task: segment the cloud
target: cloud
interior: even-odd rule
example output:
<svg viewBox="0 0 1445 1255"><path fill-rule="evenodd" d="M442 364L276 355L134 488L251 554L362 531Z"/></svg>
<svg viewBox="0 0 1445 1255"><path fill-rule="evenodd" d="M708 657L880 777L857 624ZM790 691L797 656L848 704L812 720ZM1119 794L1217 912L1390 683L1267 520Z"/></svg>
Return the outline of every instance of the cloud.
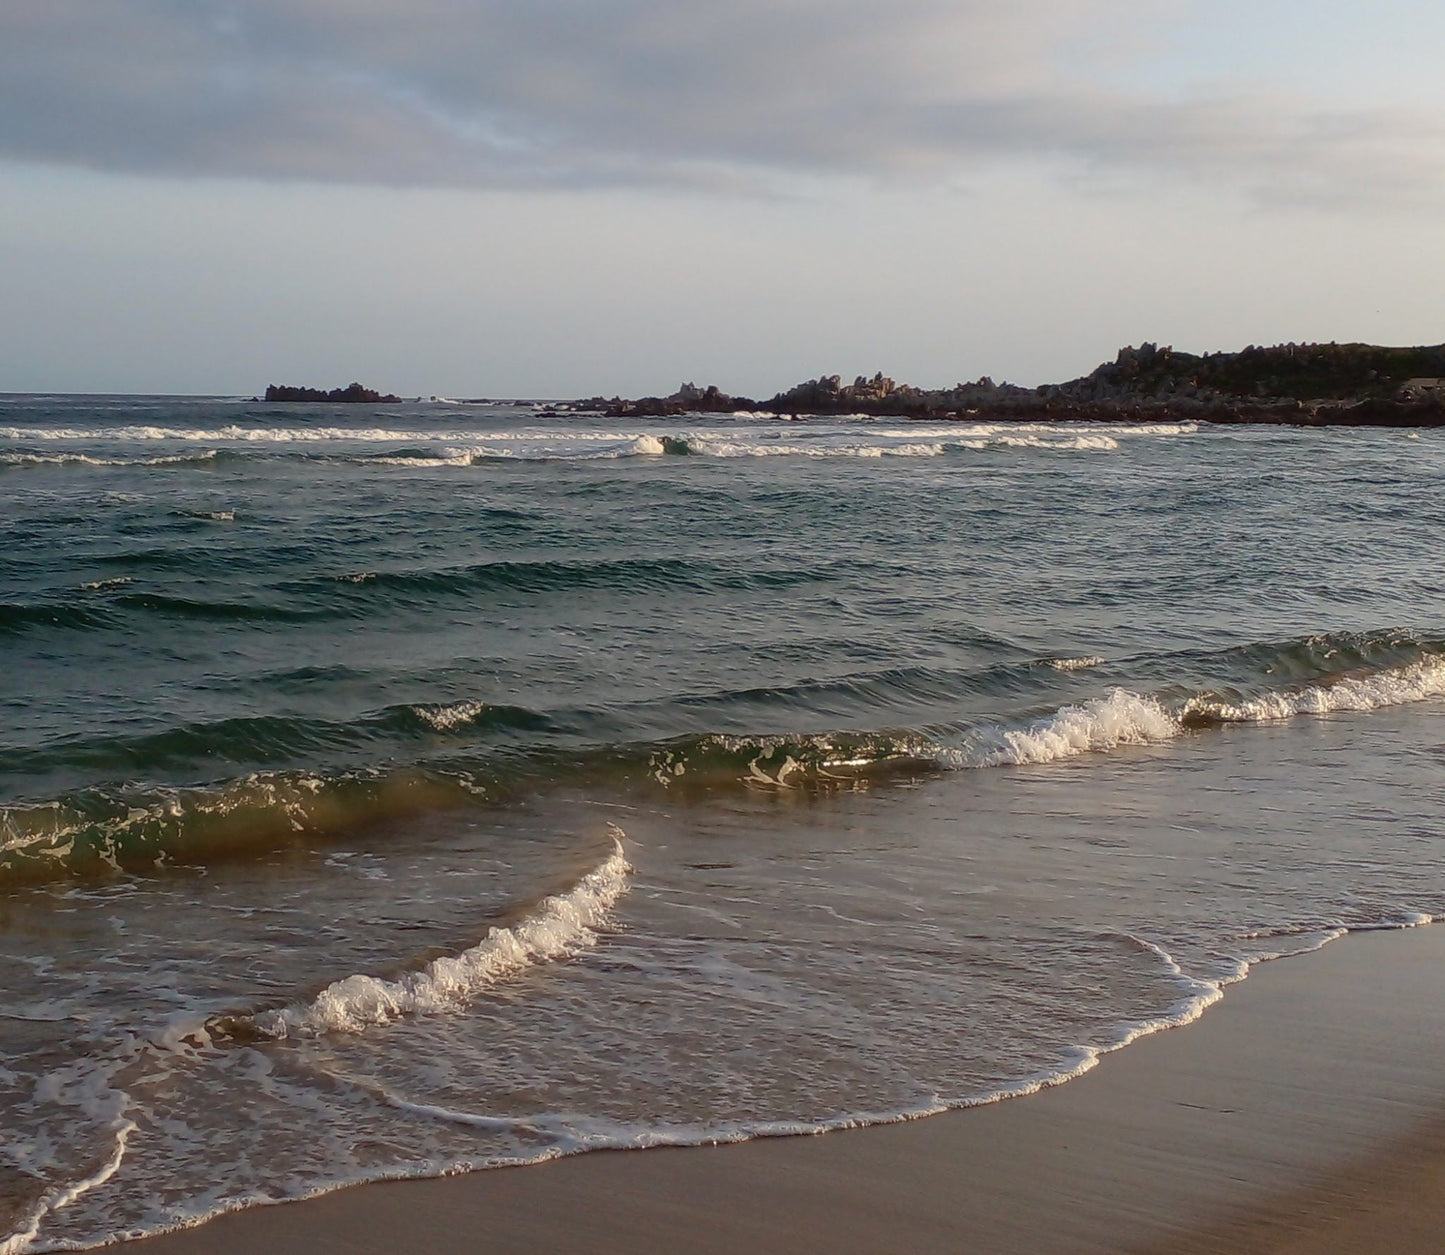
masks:
<svg viewBox="0 0 1445 1255"><path fill-rule="evenodd" d="M525 186L756 184L791 175L942 179L993 161L1047 159L1082 173L1158 172L1232 183L1268 200L1434 199L1445 187L1445 129L1425 111L1333 111L1290 97L1246 93L1170 99L1129 84L1127 56L1100 65L1100 47L1145 47L1178 0L645 0L195 0L44 0L0 9L0 156L131 172L434 185Z"/></svg>

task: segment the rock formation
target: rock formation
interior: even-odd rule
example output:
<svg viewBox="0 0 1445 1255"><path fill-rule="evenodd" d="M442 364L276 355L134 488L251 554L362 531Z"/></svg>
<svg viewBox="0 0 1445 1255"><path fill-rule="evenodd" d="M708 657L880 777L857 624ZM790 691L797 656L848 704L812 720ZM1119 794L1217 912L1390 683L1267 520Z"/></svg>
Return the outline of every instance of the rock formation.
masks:
<svg viewBox="0 0 1445 1255"><path fill-rule="evenodd" d="M269 384L263 397L266 402L323 402L356 404L397 403L402 399L394 394L382 394L364 387L356 381L344 388L333 389L328 391L311 388Z"/></svg>
<svg viewBox="0 0 1445 1255"><path fill-rule="evenodd" d="M576 402L621 418L761 410L790 415L863 414L882 417L950 419L1152 421L1179 419L1237 423L1426 426L1445 425L1445 345L1401 349L1355 344L1290 344L1268 347L1250 346L1238 352L1194 355L1148 342L1124 348L1084 377L1029 389L984 378L945 389L924 389L897 382L880 373L844 384L839 375L825 375L799 384L762 403L687 383L670 396Z"/></svg>

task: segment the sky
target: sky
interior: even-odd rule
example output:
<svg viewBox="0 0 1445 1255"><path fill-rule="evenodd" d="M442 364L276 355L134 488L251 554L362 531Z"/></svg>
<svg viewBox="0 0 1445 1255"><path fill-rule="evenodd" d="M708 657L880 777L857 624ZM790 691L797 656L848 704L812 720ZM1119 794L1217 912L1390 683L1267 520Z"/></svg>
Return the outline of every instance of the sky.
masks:
<svg viewBox="0 0 1445 1255"><path fill-rule="evenodd" d="M685 380L761 397L819 373L884 373L927 387L991 376L1025 384L1068 379L1144 339L1199 352L1287 341L1445 342L1445 74L1445 4L1416 0L822 0L25 0L0 7L0 390L254 394L273 381L332 387L355 379L406 395L561 397L668 392Z"/></svg>

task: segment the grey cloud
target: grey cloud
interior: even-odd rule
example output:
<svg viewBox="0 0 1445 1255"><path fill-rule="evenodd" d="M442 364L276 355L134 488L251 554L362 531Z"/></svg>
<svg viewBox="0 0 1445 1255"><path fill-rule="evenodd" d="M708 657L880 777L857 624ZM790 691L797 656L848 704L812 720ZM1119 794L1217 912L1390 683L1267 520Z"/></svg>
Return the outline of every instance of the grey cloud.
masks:
<svg viewBox="0 0 1445 1255"><path fill-rule="evenodd" d="M1399 114L1333 113L1293 101L1246 97L1164 102L1070 74L1070 39L1115 23L1121 31L1169 6L1142 0L643 0L327 0L48 0L7 5L0 13L0 155L124 171L398 183L523 186L764 181L779 174L943 177L984 159L1051 157L1088 169L1180 172L1235 183L1264 197L1345 201L1369 187L1395 198L1434 197L1442 189L1442 130L1427 119Z"/></svg>

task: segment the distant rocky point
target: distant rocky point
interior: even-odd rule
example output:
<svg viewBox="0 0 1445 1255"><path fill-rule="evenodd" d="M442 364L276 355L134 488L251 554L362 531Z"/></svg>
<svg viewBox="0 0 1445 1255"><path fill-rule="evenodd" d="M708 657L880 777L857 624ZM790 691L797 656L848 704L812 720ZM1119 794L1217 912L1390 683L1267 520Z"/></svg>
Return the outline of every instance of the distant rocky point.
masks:
<svg viewBox="0 0 1445 1255"><path fill-rule="evenodd" d="M877 374L845 385L837 374L806 381L761 402L688 383L668 397L592 399L571 403L577 408L601 410L614 418L762 410L787 415L862 414L881 417L943 419L1159 421L1175 419L1233 423L1279 423L1310 425L1445 426L1445 346L1397 348L1355 344L1292 344L1197 355L1147 343L1121 349L1114 360L1073 381L1028 388L983 378L944 389L923 389Z"/></svg>
<svg viewBox="0 0 1445 1255"><path fill-rule="evenodd" d="M674 393L666 397L645 397L633 400L596 397L559 406L559 410L567 408L589 410L599 410L612 417L663 416L690 413L733 413L758 409L759 403L747 397L730 395L722 392L715 386L700 388L691 383L685 383Z"/></svg>
<svg viewBox="0 0 1445 1255"><path fill-rule="evenodd" d="M267 387L264 397L265 402L324 402L362 404L383 403L398 403L402 398L392 394L383 394L364 387L357 381L344 388L327 390L271 384Z"/></svg>

